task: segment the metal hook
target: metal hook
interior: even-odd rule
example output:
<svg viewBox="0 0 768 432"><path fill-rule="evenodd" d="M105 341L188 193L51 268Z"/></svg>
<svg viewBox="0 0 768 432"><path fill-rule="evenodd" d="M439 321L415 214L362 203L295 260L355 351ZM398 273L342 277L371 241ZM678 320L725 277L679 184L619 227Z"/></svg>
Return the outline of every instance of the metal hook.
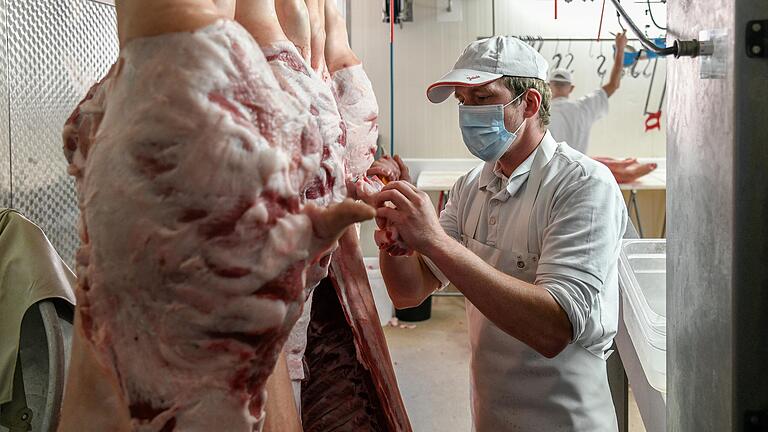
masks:
<svg viewBox="0 0 768 432"><path fill-rule="evenodd" d="M619 25L622 30L622 31L626 32L626 28L623 25L621 21L621 16L619 12L617 10L617 20Z"/></svg>
<svg viewBox="0 0 768 432"><path fill-rule="evenodd" d="M604 66L606 62L606 58L602 53L596 58L601 61L597 69L597 73L598 75L601 79L601 83L605 76L607 72L607 71L604 67Z"/></svg>
<svg viewBox="0 0 768 432"><path fill-rule="evenodd" d="M630 73L633 78L637 78L638 77L642 74L641 73L636 71L636 68L639 61L637 59L632 66L630 70Z"/></svg>
<svg viewBox="0 0 768 432"><path fill-rule="evenodd" d="M647 62L642 73L645 78L651 77L652 73L649 70L649 68L651 64L651 59L647 59Z"/></svg>
<svg viewBox="0 0 768 432"><path fill-rule="evenodd" d="M559 68L562 60L562 56L559 52L552 57L553 62L557 62L555 64L555 69Z"/></svg>
<svg viewBox="0 0 768 432"><path fill-rule="evenodd" d="M554 49L555 53L553 56L551 61L556 62L554 68L559 68L559 66L562 60L562 56L559 52L559 45L560 41L558 38L556 41L555 51Z"/></svg>
<svg viewBox="0 0 768 432"><path fill-rule="evenodd" d="M539 44L537 49L538 53L539 51L540 53L543 48L544 44L544 39L542 36L538 36Z"/></svg>
<svg viewBox="0 0 768 432"><path fill-rule="evenodd" d="M574 56L573 54L569 52L566 56L566 58L570 58L568 61L567 65L564 67L569 70L572 73L576 72L570 68L574 60Z"/></svg>

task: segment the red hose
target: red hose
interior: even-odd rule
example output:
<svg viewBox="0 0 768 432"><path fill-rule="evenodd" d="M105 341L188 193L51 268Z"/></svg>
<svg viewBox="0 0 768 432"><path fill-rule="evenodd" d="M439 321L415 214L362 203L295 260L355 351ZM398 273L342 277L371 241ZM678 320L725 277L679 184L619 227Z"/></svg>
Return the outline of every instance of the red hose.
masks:
<svg viewBox="0 0 768 432"><path fill-rule="evenodd" d="M600 21L597 38L599 44L600 41L601 33L605 7L605 0L603 0L601 12Z"/></svg>
<svg viewBox="0 0 768 432"><path fill-rule="evenodd" d="M400 0L390 0L389 2L390 6L389 10L390 20L390 43L394 43L394 2Z"/></svg>

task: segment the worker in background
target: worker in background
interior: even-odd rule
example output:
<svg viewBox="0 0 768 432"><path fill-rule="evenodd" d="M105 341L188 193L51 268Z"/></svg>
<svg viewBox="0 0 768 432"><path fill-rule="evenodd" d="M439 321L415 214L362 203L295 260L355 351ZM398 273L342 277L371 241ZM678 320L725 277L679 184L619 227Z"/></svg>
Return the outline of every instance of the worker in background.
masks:
<svg viewBox="0 0 768 432"><path fill-rule="evenodd" d="M554 139L547 130L550 114L550 91L547 82L547 61L534 49L514 37L495 37L471 43L460 57L453 70L428 88L428 100L438 104L454 93L459 105L459 124L466 147L484 163L458 180L439 219L427 194L405 181L389 182L378 196L377 221L391 223L415 254L396 258L380 252L381 271L396 308L415 307L437 290L451 283L466 297L471 353L471 395L474 430L479 432L540 431L613 432L618 429L606 373L606 359L617 329L618 305L617 265L620 242L626 226L626 209L616 182L606 167Z"/></svg>
<svg viewBox="0 0 768 432"><path fill-rule="evenodd" d="M563 141L582 153L587 154L590 138L590 131L594 123L608 113L609 107L608 98L612 96L619 87L622 76L624 54L627 43L626 31L617 35L615 39L615 58L608 83L596 90L576 100L569 98L575 88L572 73L566 69L554 69L549 76L549 82L552 94L551 115L549 129L553 137L558 141Z"/></svg>

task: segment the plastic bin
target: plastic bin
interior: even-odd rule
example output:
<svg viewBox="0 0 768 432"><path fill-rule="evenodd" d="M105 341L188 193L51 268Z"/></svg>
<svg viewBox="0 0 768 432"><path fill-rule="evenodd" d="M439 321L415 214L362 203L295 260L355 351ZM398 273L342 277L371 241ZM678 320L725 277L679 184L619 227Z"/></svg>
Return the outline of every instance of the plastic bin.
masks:
<svg viewBox="0 0 768 432"><path fill-rule="evenodd" d="M381 325L386 325L394 315L394 306L389 296L380 270L378 257L365 257L364 260L368 277Z"/></svg>
<svg viewBox="0 0 768 432"><path fill-rule="evenodd" d="M666 394L666 241L662 239L645 239L641 240L624 240L620 254L619 275L622 287L623 317L627 330L637 353L643 370L651 386L662 393Z"/></svg>

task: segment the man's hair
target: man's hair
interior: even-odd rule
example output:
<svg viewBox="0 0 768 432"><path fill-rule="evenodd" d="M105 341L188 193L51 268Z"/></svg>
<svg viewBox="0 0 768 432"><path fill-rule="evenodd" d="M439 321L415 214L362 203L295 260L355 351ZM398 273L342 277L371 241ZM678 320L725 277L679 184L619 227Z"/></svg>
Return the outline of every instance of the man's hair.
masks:
<svg viewBox="0 0 768 432"><path fill-rule="evenodd" d="M526 78L505 76L501 79L504 84L511 92L514 98L525 92L529 89L534 89L538 91L542 97L539 109L539 124L542 129L546 129L550 122L550 114L551 90L548 83L543 80L535 78ZM516 104L522 103L519 99Z"/></svg>

